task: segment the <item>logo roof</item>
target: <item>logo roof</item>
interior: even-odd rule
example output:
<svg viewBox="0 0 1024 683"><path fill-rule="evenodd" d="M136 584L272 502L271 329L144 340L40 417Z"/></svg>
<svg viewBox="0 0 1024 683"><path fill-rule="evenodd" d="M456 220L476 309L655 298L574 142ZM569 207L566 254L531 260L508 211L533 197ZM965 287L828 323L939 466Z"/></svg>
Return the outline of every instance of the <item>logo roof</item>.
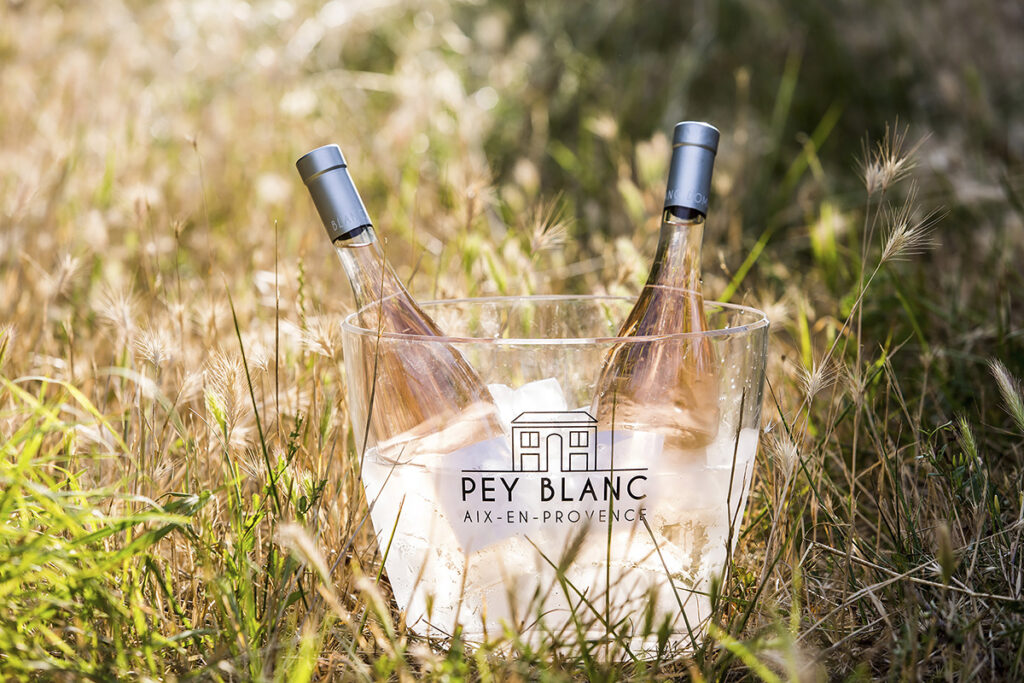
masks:
<svg viewBox="0 0 1024 683"><path fill-rule="evenodd" d="M515 425L549 425L568 424L582 426L596 425L597 420L586 411L527 411L521 413L511 421Z"/></svg>

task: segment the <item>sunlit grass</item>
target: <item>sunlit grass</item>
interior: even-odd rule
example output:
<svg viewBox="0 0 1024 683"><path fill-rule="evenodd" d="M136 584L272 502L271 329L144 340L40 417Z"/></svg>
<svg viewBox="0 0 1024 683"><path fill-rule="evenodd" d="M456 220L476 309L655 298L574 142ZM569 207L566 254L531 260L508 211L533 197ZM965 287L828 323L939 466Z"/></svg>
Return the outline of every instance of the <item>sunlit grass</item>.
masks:
<svg viewBox="0 0 1024 683"><path fill-rule="evenodd" d="M1024 214L1018 60L1011 22L999 2L965 20L951 2L873 9L871 17L771 4L680 10L674 2L623 10L601 2L586 13L559 3L400 4L184 2L148 5L7 3L0 19L0 618L0 678L285 680L344 679L711 679L1024 678L1024 337L1021 327ZM358 480L358 455L349 429L338 320L350 305L341 274L292 165L300 154L327 141L341 144L391 259L419 298L563 292L636 294L653 252L672 122L689 118L711 119L724 133L705 238L705 288L711 297L764 307L773 321L760 462L728 579L717 588L711 634L693 654L634 661L577 637L591 627L615 630L582 608L577 623L537 644L510 628L480 647L410 634L393 601Z"/></svg>

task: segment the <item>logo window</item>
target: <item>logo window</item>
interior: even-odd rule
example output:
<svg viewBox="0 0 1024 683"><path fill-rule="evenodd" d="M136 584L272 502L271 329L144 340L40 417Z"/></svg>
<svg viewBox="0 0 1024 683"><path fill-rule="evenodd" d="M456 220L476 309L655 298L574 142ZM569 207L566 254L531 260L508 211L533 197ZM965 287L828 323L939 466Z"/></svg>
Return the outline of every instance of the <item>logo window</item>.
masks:
<svg viewBox="0 0 1024 683"><path fill-rule="evenodd" d="M524 431L520 433L520 446L524 448L538 448L540 444L540 437L539 432L533 431Z"/></svg>
<svg viewBox="0 0 1024 683"><path fill-rule="evenodd" d="M589 442L588 433L585 431L571 431L569 437L570 447L589 447Z"/></svg>

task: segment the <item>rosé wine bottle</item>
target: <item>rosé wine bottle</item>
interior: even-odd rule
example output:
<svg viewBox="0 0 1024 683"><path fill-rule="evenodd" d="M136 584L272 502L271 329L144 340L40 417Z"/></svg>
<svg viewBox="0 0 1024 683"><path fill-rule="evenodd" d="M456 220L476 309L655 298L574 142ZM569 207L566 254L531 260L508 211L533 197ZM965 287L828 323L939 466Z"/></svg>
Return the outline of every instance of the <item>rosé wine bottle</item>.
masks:
<svg viewBox="0 0 1024 683"><path fill-rule="evenodd" d="M593 406L594 414L605 428L664 433L666 452L691 451L707 446L717 435L719 420L719 380L714 349L706 335L680 336L680 333L697 333L707 331L700 277L701 243L713 167L720 131L704 122L681 122L674 127L672 158L658 246L648 280L617 336L624 337L654 337L649 343L632 343L615 346L608 354L598 384Z"/></svg>
<svg viewBox="0 0 1024 683"><path fill-rule="evenodd" d="M350 405L358 443L363 444L365 434L378 447L377 457L390 462L413 463L419 455L447 453L473 443L501 436L503 432L490 392L460 352L450 344L384 343L373 337L359 350L362 371L371 379L373 390L364 405ZM348 172L347 164L337 144L311 150L295 164L314 202L351 285L360 326L380 334L443 337L437 325L423 312L385 259L367 212Z"/></svg>

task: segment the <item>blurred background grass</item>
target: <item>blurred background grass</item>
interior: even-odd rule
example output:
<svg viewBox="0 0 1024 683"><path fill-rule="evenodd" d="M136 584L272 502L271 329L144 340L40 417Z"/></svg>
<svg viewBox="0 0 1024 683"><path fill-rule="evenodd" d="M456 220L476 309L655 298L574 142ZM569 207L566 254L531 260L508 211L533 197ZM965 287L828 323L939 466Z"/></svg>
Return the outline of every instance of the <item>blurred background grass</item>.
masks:
<svg viewBox="0 0 1024 683"><path fill-rule="evenodd" d="M284 678L336 674L352 677L647 677L686 671L695 676L915 677L1022 676L1022 420L1013 416L1024 366L1022 259L1024 255L1024 7L1008 1L621 3L479 2L6 2L0 8L0 417L5 545L0 547L0 671L13 676ZM636 294L653 253L673 123L686 119L708 120L723 130L704 249L705 292L766 309L775 329L765 422L773 424L721 622L725 630L695 659L644 665L593 665L576 646L505 660L490 648L471 653L416 641L388 606L387 585L357 581L378 569L350 456L337 321L351 300L293 164L298 155L329 141L340 144L393 262L419 299L494 293L601 292ZM865 178L915 147L908 223L942 210L928 248L907 259L882 258L912 179L867 191ZM863 275L881 264L866 293Z"/></svg>

